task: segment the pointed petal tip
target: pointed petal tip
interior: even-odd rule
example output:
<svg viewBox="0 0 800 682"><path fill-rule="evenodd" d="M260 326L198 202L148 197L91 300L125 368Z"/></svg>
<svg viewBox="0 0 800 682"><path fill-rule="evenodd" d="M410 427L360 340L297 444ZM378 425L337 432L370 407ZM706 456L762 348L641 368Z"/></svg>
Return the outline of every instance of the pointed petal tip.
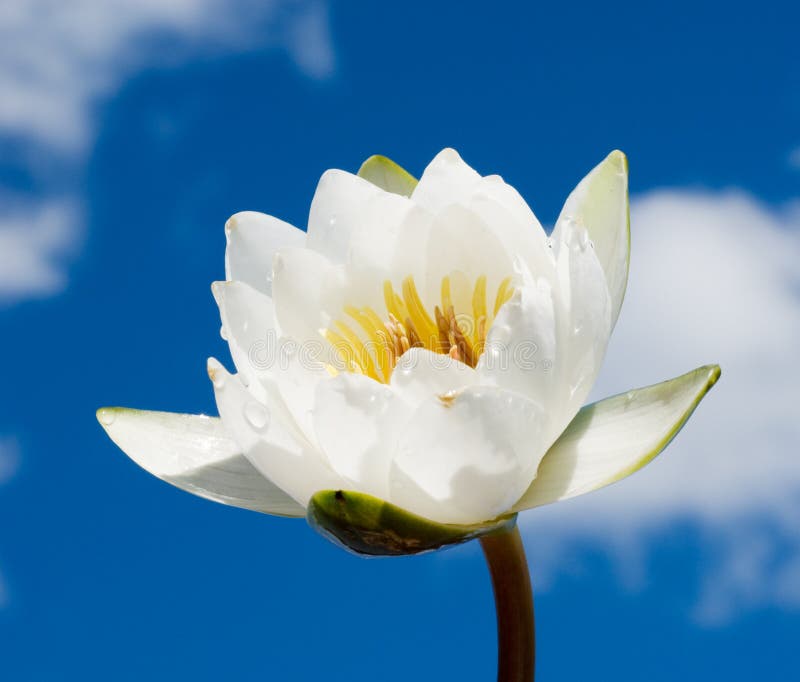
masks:
<svg viewBox="0 0 800 682"><path fill-rule="evenodd" d="M720 366L711 364L699 367L672 379L604 399L583 408L548 452L530 488L512 508L515 512L587 493L614 483L640 470L664 450L681 430L721 375Z"/></svg>
<svg viewBox="0 0 800 682"><path fill-rule="evenodd" d="M231 231L235 230L241 226L242 222L246 222L248 219L250 220L262 218L268 218L268 216L259 211L243 210L244 211L239 211L231 216L225 223L225 228L226 234L230 234Z"/></svg>
<svg viewBox="0 0 800 682"><path fill-rule="evenodd" d="M717 382L721 376L721 366L714 364L712 365L707 365L701 368L702 369L708 372L708 377L707 386L706 390L710 390Z"/></svg>
<svg viewBox="0 0 800 682"><path fill-rule="evenodd" d="M117 414L122 408L112 407L102 407L96 410L96 417L103 429L107 431L115 419Z"/></svg>
<svg viewBox="0 0 800 682"><path fill-rule="evenodd" d="M219 382L220 378L227 376L227 372L224 367L219 361L212 357L207 358L207 371L209 378L215 385Z"/></svg>
<svg viewBox="0 0 800 682"><path fill-rule="evenodd" d="M462 157L457 150L451 147L445 147L437 154L437 158L441 158L451 162L462 161Z"/></svg>
<svg viewBox="0 0 800 682"><path fill-rule="evenodd" d="M222 287L228 282L222 281L213 281L210 286L211 291L216 303L219 305L221 301L222 293Z"/></svg>
<svg viewBox="0 0 800 682"><path fill-rule="evenodd" d="M616 150L611 151L607 158L608 161L613 163L621 168L627 172L628 166L628 159L625 153L618 149L614 149Z"/></svg>
<svg viewBox="0 0 800 682"><path fill-rule="evenodd" d="M373 155L364 161L358 171L357 176L385 191L394 194L406 197L410 196L418 183L417 179L401 166L386 156L380 155Z"/></svg>
<svg viewBox="0 0 800 682"><path fill-rule="evenodd" d="M229 237L232 231L236 229L238 222L237 217L239 214L237 213L230 217L225 223L224 228L226 236Z"/></svg>
<svg viewBox="0 0 800 682"><path fill-rule="evenodd" d="M357 174L360 176L363 176L362 172L366 169L375 164L393 164L393 162L386 156L379 154L374 154L367 158L361 165Z"/></svg>

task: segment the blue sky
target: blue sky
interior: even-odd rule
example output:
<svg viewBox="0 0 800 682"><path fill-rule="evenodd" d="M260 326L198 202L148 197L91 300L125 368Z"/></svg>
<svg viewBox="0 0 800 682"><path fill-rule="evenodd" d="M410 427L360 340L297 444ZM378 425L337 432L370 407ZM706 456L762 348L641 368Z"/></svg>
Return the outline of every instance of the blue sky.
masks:
<svg viewBox="0 0 800 682"><path fill-rule="evenodd" d="M204 0L77 2L10 0L0 10L0 325L7 387L0 410L0 675L7 680L330 679L407 679L411 670L425 679L493 679L495 649L493 605L486 572L477 545L412 559L361 561L334 548L305 525L212 504L171 488L140 470L108 441L93 417L100 405L216 413L204 361L212 354L230 365L209 283L223 277L224 220L239 209L262 210L303 226L318 176L329 166L354 170L371 153L386 153L417 174L441 147L454 146L478 171L500 173L520 190L544 223L552 223L569 191L611 148L623 148L631 160L633 252L629 292L595 396L659 381L710 361L723 364L723 379L669 451L636 477L585 498L528 513L521 521L537 596L541 679L783 679L795 666L800 620L800 473L796 349L800 344L800 48L796 39L799 12L790 2L730 3L456 3L265 2Z"/></svg>

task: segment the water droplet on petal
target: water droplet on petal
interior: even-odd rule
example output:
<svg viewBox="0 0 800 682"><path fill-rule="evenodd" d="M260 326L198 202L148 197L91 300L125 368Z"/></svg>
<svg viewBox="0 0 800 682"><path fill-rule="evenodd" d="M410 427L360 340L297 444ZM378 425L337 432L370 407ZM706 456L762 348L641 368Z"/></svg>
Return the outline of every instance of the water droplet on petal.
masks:
<svg viewBox="0 0 800 682"><path fill-rule="evenodd" d="M256 430L263 430L268 426L269 420L269 414L265 406L257 402L253 401L246 404L244 411L244 416L248 423Z"/></svg>
<svg viewBox="0 0 800 682"><path fill-rule="evenodd" d="M110 426L114 422L116 415L114 411L109 409L104 408L98 411L98 418L101 423L106 426Z"/></svg>

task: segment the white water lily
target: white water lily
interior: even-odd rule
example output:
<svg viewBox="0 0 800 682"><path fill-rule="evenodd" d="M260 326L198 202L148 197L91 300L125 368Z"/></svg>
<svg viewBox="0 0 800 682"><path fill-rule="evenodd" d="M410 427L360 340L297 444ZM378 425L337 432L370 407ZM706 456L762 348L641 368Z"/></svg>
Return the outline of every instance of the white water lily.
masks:
<svg viewBox="0 0 800 682"><path fill-rule="evenodd" d="M418 182L383 157L373 157L358 176L334 169L322 175L311 206L307 232L267 215L251 212L235 214L227 223L226 281L212 285L237 374L230 374L213 358L208 365L221 418L104 407L97 415L112 439L143 468L178 487L220 502L279 515L302 517L315 492L341 489L367 493L428 519L447 524L474 524L597 489L640 469L667 445L720 374L716 366L703 367L675 379L581 407L596 378L625 293L629 254L627 163L622 152L613 152L572 191L549 239L523 198L497 175L482 177L448 148L432 161Z"/></svg>

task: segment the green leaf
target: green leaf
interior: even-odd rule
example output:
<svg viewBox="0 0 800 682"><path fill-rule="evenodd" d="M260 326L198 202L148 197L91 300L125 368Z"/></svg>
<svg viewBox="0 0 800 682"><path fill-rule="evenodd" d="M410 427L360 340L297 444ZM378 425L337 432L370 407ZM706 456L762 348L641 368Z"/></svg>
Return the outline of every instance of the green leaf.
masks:
<svg viewBox="0 0 800 682"><path fill-rule="evenodd" d="M516 514L511 514L485 523L470 525L441 524L419 516L378 498L358 492L325 490L317 493L311 498L307 510L307 520L313 528L335 543L356 554L372 556L396 556L422 553L465 542L492 533L513 527L516 521Z"/></svg>
<svg viewBox="0 0 800 682"><path fill-rule="evenodd" d="M358 172L359 176L386 191L407 197L411 195L418 182L415 178L399 165L386 157L374 154L363 163Z"/></svg>

